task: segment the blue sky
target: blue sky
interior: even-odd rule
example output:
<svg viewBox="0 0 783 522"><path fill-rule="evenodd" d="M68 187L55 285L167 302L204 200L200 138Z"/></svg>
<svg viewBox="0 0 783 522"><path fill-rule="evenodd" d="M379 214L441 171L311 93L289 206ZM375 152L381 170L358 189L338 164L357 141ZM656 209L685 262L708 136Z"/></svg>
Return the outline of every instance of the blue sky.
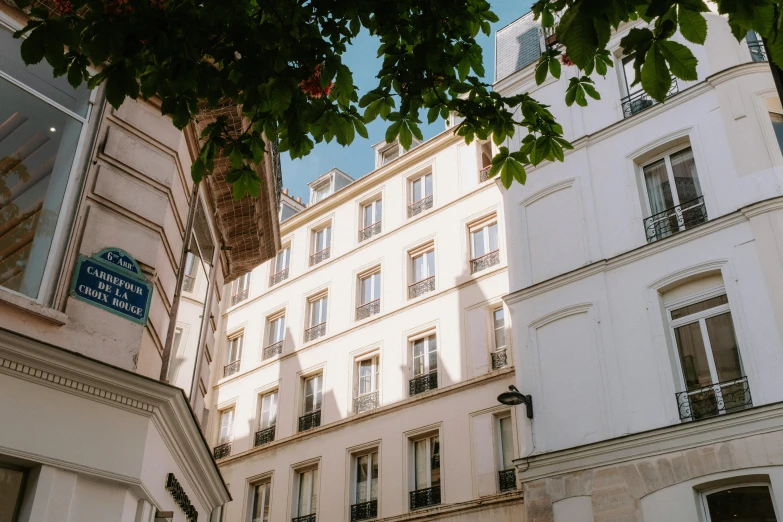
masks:
<svg viewBox="0 0 783 522"><path fill-rule="evenodd" d="M355 140L349 147L343 147L335 142L317 144L313 151L305 158L292 161L287 152L283 153L281 158L284 187L288 188L292 197L300 196L305 203L309 197L308 183L335 166L357 180L374 169L374 158L371 146L382 141L388 124L379 119L367 126L369 139L365 140L357 135ZM376 58L378 42L364 31L344 56L344 62L351 68L360 96L377 85L376 75L380 67L380 60ZM533 0L489 0L495 13L500 20L492 26L492 34L488 37L481 33L477 39L482 46L486 74L485 79L490 84L494 77L494 31L510 23L529 11ZM426 140L445 130L441 119L430 125L422 124L422 132Z"/></svg>

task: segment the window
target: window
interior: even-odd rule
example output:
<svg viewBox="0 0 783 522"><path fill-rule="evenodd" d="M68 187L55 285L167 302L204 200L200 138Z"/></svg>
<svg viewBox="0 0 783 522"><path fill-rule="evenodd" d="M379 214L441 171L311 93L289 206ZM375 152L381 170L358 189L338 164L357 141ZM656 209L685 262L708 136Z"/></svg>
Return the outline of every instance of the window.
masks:
<svg viewBox="0 0 783 522"><path fill-rule="evenodd" d="M500 259L498 241L498 226L496 222L484 225L479 228L473 228L470 233L471 253L471 273L475 273L500 263Z"/></svg>
<svg viewBox="0 0 783 522"><path fill-rule="evenodd" d="M410 182L410 192L409 199L410 203L408 209L408 217L412 217L419 214L425 210L433 207L432 190L432 174L428 173Z"/></svg>
<svg viewBox="0 0 783 522"><path fill-rule="evenodd" d="M267 345L263 348L262 361L276 355L282 353L282 348L285 331L285 314L281 314L268 319L268 332Z"/></svg>
<svg viewBox="0 0 783 522"><path fill-rule="evenodd" d="M413 489L410 493L410 509L416 509L428 506L440 504L441 499L440 484L441 477L440 470L440 459L439 436L435 435L426 437L413 441L413 464L414 468L413 479Z"/></svg>
<svg viewBox="0 0 783 522"><path fill-rule="evenodd" d="M299 431L305 431L320 426L321 422L322 391L323 385L323 374L318 374L313 376L305 378L303 385L303 394L302 415L299 419Z"/></svg>
<svg viewBox="0 0 783 522"><path fill-rule="evenodd" d="M707 221L707 214L691 147L666 156L643 167L644 186L651 216L644 220L647 241L650 242L661 239L703 223Z"/></svg>
<svg viewBox="0 0 783 522"><path fill-rule="evenodd" d="M240 363L243 341L243 335L237 335L237 336L230 338L228 342L227 363L224 369L224 377L227 377L238 372L240 368Z"/></svg>
<svg viewBox="0 0 783 522"><path fill-rule="evenodd" d="M513 463L514 455L514 445L512 419L510 415L497 418L498 458L499 470L498 474L499 478L499 489L501 492L516 489L516 471Z"/></svg>
<svg viewBox="0 0 783 522"><path fill-rule="evenodd" d="M231 443L233 438L234 416L235 411L233 407L220 412L220 422L218 436L218 444L214 449L214 458L219 459L231 455Z"/></svg>
<svg viewBox="0 0 783 522"><path fill-rule="evenodd" d="M435 289L435 270L434 249L429 250L421 253L414 253L411 259L412 267L411 267L413 283L409 287L409 298L414 298L424 294Z"/></svg>
<svg viewBox="0 0 783 522"><path fill-rule="evenodd" d="M681 420L694 420L738 410L752 405L747 379L744 375L740 354L727 297L724 293L688 303L669 310L670 324L677 351L681 374L681 384L683 391L676 394Z"/></svg>
<svg viewBox="0 0 783 522"><path fill-rule="evenodd" d="M10 522L15 522L19 513L25 480L25 473L20 469L8 466L4 464L0 464L0 520Z"/></svg>
<svg viewBox="0 0 783 522"><path fill-rule="evenodd" d="M359 232L359 242L363 241L381 232L382 208L382 199L378 198L377 200L367 204L362 207L362 226Z"/></svg>
<svg viewBox="0 0 783 522"><path fill-rule="evenodd" d="M771 497L769 485L765 484L747 485L735 487L729 487L720 491L704 494L702 497L703 507L707 517L707 522L730 522L743 521L776 522L777 518Z"/></svg>
<svg viewBox="0 0 783 522"><path fill-rule="evenodd" d="M253 494L252 507L250 522L268 522L271 520L270 515L271 493L271 481L268 480L251 486Z"/></svg>
<svg viewBox="0 0 783 522"><path fill-rule="evenodd" d="M379 271L359 278L359 305L357 308L356 319L361 320L376 314L380 312L380 291L381 275Z"/></svg>
<svg viewBox="0 0 783 522"><path fill-rule="evenodd" d="M331 194L331 179L324 183L315 187L313 190L313 202L316 203L321 201L327 197Z"/></svg>
<svg viewBox="0 0 783 522"><path fill-rule="evenodd" d="M379 395L378 391L379 375L379 356L375 355L358 361L357 366L356 389L356 393L354 401L354 409L355 413L362 413L377 408L379 404Z"/></svg>
<svg viewBox="0 0 783 522"><path fill-rule="evenodd" d="M313 518L303 518L301 522L305 522L315 521L315 516L317 507L318 485L318 468L302 471L297 474L296 516L301 518L312 514Z"/></svg>
<svg viewBox="0 0 783 522"><path fill-rule="evenodd" d="M754 31L749 31L746 36L746 42L753 62L762 62L767 61L766 50L761 37Z"/></svg>
<svg viewBox="0 0 783 522"><path fill-rule="evenodd" d="M91 110L90 92L85 85L76 89L72 88L65 77L53 78L48 64L26 67L22 61L19 49L23 40L15 40L10 31L0 27L0 117L0 173L3 189L0 195L0 223L3 231L0 237L0 286L35 299L39 296L46 266L50 259L51 249L67 187L84 143L85 131Z"/></svg>
<svg viewBox="0 0 783 522"><path fill-rule="evenodd" d="M507 366L506 334L505 323L505 314L504 309L502 306L492 311L493 341L494 349L491 354L492 365L492 369L496 370Z"/></svg>
<svg viewBox="0 0 783 522"><path fill-rule="evenodd" d="M278 403L278 391L276 390L261 395L259 407L260 413L258 431L256 432L254 445L257 446L273 441L275 436L275 429L277 417Z"/></svg>
<svg viewBox="0 0 783 522"><path fill-rule="evenodd" d="M491 162L493 156L492 151L492 145L490 141L480 143L479 148L479 181L482 182L489 179L489 173L492 167Z"/></svg>
<svg viewBox="0 0 783 522"><path fill-rule="evenodd" d="M636 72L634 66L635 54L622 58L623 79L622 89L624 96L621 101L624 117L629 117L638 113L652 106L655 102L642 88L640 83L634 84L636 80ZM676 80L672 77L670 86L667 97L677 93L679 88Z"/></svg>
<svg viewBox="0 0 783 522"><path fill-rule="evenodd" d="M311 256L311 266L329 258L330 256L331 232L331 224L313 232L313 253Z"/></svg>
<svg viewBox="0 0 783 522"><path fill-rule="evenodd" d="M232 293L231 304L234 305L244 300L248 297L251 274L250 272L242 275L232 282Z"/></svg>
<svg viewBox="0 0 783 522"><path fill-rule="evenodd" d="M385 165L398 158L400 154L399 147L398 143L395 142L380 152L381 157L381 161L380 166Z"/></svg>
<svg viewBox="0 0 783 522"><path fill-rule="evenodd" d="M355 459L356 464L355 503L351 505L351 522L355 521L373 519L377 517L377 491L379 471L378 460L378 452L376 450L369 453L357 456Z"/></svg>
<svg viewBox="0 0 783 522"><path fill-rule="evenodd" d="M309 342L326 334L326 330L327 310L328 298L327 294L314 298L309 301L308 321L308 328L305 332L305 342Z"/></svg>
<svg viewBox="0 0 783 522"><path fill-rule="evenodd" d="M437 350L436 335L432 334L422 338L417 339L412 342L412 363L413 377L409 384L409 394L412 396L438 387L437 371L438 365L438 355Z"/></svg>
<svg viewBox="0 0 783 522"><path fill-rule="evenodd" d="M192 292L194 291L197 273L198 263L198 259L192 252L188 252L186 256L185 270L184 273L182 290L186 292Z"/></svg>
<svg viewBox="0 0 783 522"><path fill-rule="evenodd" d="M288 278L290 261L291 249L290 245L286 245L277 253L273 267L273 272L271 276L269 285L270 287Z"/></svg>

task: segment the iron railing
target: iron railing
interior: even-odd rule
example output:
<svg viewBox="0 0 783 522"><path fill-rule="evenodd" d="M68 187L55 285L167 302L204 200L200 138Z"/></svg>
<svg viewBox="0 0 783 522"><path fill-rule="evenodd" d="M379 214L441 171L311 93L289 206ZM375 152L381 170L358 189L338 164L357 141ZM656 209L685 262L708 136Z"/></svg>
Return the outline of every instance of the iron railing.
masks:
<svg viewBox="0 0 783 522"><path fill-rule="evenodd" d="M272 426L265 429L260 430L255 433L254 446L258 446L266 444L275 440L275 430L276 426Z"/></svg>
<svg viewBox="0 0 783 522"><path fill-rule="evenodd" d="M364 394L354 398L354 412L358 414L369 411L375 409L379 406L379 392L375 391L370 393Z"/></svg>
<svg viewBox="0 0 783 522"><path fill-rule="evenodd" d="M356 316L356 320L361 320L376 314L380 312L380 298L375 300L357 307Z"/></svg>
<svg viewBox="0 0 783 522"><path fill-rule="evenodd" d="M289 269L286 268L270 276L269 286L271 287L288 278L289 273Z"/></svg>
<svg viewBox="0 0 783 522"><path fill-rule="evenodd" d="M330 246L324 249L315 253L310 256L310 266L317 264L327 259L329 259L330 255Z"/></svg>
<svg viewBox="0 0 783 522"><path fill-rule="evenodd" d="M232 306L248 298L249 293L249 289L245 289L233 295L231 299L231 304Z"/></svg>
<svg viewBox="0 0 783 522"><path fill-rule="evenodd" d="M694 199L650 216L644 220L644 225L646 233L646 238L648 243L665 238L679 232L704 223L708 220L708 217L703 195L701 197Z"/></svg>
<svg viewBox="0 0 783 522"><path fill-rule="evenodd" d="M748 41L747 44L750 52L751 58L753 62L761 62L768 61L766 50L762 41Z"/></svg>
<svg viewBox="0 0 783 522"><path fill-rule="evenodd" d="M409 299L412 299L431 291L435 290L435 275L409 285Z"/></svg>
<svg viewBox="0 0 783 522"><path fill-rule="evenodd" d="M430 506L441 504L441 494L440 485L432 487L409 492L409 501L410 509L412 510Z"/></svg>
<svg viewBox="0 0 783 522"><path fill-rule="evenodd" d="M264 347L262 353L262 359L265 360L270 358L278 354L282 354L283 342L282 340L271 345Z"/></svg>
<svg viewBox="0 0 783 522"><path fill-rule="evenodd" d="M437 371L434 371L414 378L409 381L409 395L411 396L438 388L438 382Z"/></svg>
<svg viewBox="0 0 783 522"><path fill-rule="evenodd" d="M429 195L409 205L408 210L408 218L412 217L421 213L425 210L431 208L433 205L433 196Z"/></svg>
<svg viewBox="0 0 783 522"><path fill-rule="evenodd" d="M622 98L621 102L624 118L627 118L636 114L650 107L656 103L644 90L640 90ZM671 86L665 97L670 97L679 92L677 81L673 77Z"/></svg>
<svg viewBox="0 0 783 522"><path fill-rule="evenodd" d="M498 472L499 478L499 487L501 492L513 490L517 489L516 474L516 469L509 469L507 470L502 470Z"/></svg>
<svg viewBox="0 0 783 522"><path fill-rule="evenodd" d="M753 406L751 394L746 376L740 378L682 392L677 393L676 396L680 419L684 421L698 420L745 409Z"/></svg>
<svg viewBox="0 0 783 522"><path fill-rule="evenodd" d="M213 450L213 455L215 460L227 457L231 454L231 442L226 443L216 446Z"/></svg>
<svg viewBox="0 0 783 522"><path fill-rule="evenodd" d="M361 242L373 236L381 233L382 228L380 220L360 230L358 234L358 241Z"/></svg>
<svg viewBox="0 0 783 522"><path fill-rule="evenodd" d="M292 522L316 522L316 514L309 514L311 515L306 515L292 518Z"/></svg>
<svg viewBox="0 0 783 522"><path fill-rule="evenodd" d="M373 519L377 518L378 515L377 510L377 500L372 500L370 501L351 505L351 509L350 518L351 522Z"/></svg>
<svg viewBox="0 0 783 522"><path fill-rule="evenodd" d="M227 377L234 374L238 372L240 368L240 360L232 362L224 367L223 377Z"/></svg>
<svg viewBox="0 0 783 522"><path fill-rule="evenodd" d="M301 432L316 428L321 425L321 412L322 411L318 410L311 413L306 414L300 417L298 423L298 431Z"/></svg>
<svg viewBox="0 0 783 522"><path fill-rule="evenodd" d="M475 258L470 261L471 269L471 273L475 273L483 270L500 263L500 259L499 250L496 250L476 258Z"/></svg>
<svg viewBox="0 0 783 522"><path fill-rule="evenodd" d="M306 330L305 331L305 342L308 342L325 335L326 329L326 323L324 322L316 325Z"/></svg>
<svg viewBox="0 0 783 522"><path fill-rule="evenodd" d="M492 370L497 370L506 367L508 363L507 358L507 353L505 348L502 348L491 353Z"/></svg>
<svg viewBox="0 0 783 522"><path fill-rule="evenodd" d="M479 182L483 182L488 180L490 176L489 175L492 167L491 165L481 169L479 172Z"/></svg>
<svg viewBox="0 0 783 522"><path fill-rule="evenodd" d="M196 279L194 276L186 275L184 275L183 281L183 285L182 290L188 292L192 292L194 288Z"/></svg>

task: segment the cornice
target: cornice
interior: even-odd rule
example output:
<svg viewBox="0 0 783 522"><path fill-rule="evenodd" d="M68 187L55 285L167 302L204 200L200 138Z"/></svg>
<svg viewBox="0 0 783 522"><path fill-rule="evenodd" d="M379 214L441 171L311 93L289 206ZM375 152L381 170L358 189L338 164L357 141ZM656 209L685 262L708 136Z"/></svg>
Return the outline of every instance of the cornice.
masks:
<svg viewBox="0 0 783 522"><path fill-rule="evenodd" d="M404 514L376 519L377 522L397 522L423 520L439 520L450 515L456 515L461 519L471 513L506 504L520 504L524 502L524 499L522 490L516 490L511 492L482 497L466 501L454 503L447 503L426 509L420 509ZM521 511L522 507L517 508Z"/></svg>

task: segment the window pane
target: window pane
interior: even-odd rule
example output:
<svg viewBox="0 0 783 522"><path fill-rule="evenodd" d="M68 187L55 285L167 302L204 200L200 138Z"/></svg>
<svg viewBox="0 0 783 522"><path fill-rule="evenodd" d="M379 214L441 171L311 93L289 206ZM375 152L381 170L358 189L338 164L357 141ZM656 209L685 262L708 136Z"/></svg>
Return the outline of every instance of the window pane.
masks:
<svg viewBox="0 0 783 522"><path fill-rule="evenodd" d="M254 496L252 518L252 522L269 522L270 494L271 483L267 482L254 487Z"/></svg>
<svg viewBox="0 0 783 522"><path fill-rule="evenodd" d="M376 222L381 220L382 218L382 200L380 199L375 202L375 212L374 219Z"/></svg>
<svg viewBox="0 0 783 522"><path fill-rule="evenodd" d="M513 461L512 463L514 453L513 448L513 435L511 417L506 417L499 419L499 429L501 441L501 458L502 470L512 469L514 468Z"/></svg>
<svg viewBox="0 0 783 522"><path fill-rule="evenodd" d="M375 360L372 359L364 360L359 362L359 394L361 395L373 392L373 375L375 371L374 364Z"/></svg>
<svg viewBox="0 0 783 522"><path fill-rule="evenodd" d="M434 250L425 254L427 265L427 277L431 277L435 274L434 255Z"/></svg>
<svg viewBox="0 0 783 522"><path fill-rule="evenodd" d="M368 205L364 207L364 212L363 223L364 227L366 227L370 225L374 222L373 219L373 210L372 205Z"/></svg>
<svg viewBox="0 0 783 522"><path fill-rule="evenodd" d="M635 80L635 72L634 65L635 55L631 55L623 59L623 64L624 76L626 83L627 94L631 94L642 87L638 85L631 87Z"/></svg>
<svg viewBox="0 0 783 522"><path fill-rule="evenodd" d="M671 318L674 320L707 310L713 308L723 305L728 304L727 296L724 294L719 296L712 298L677 309L671 311Z"/></svg>
<svg viewBox="0 0 783 522"><path fill-rule="evenodd" d="M0 522L13 522L15 514L22 493L22 486L24 477L24 473L21 471L0 467Z"/></svg>
<svg viewBox="0 0 783 522"><path fill-rule="evenodd" d="M689 148L672 155L671 160L672 170L680 203L682 204L697 198L702 195L692 151L692 150Z"/></svg>
<svg viewBox="0 0 783 522"><path fill-rule="evenodd" d="M780 149L783 153L783 115L776 113L769 113L773 128Z"/></svg>
<svg viewBox="0 0 783 522"><path fill-rule="evenodd" d="M417 376L421 375L425 373L424 344L424 340L420 339L413 343L413 365L414 375Z"/></svg>
<svg viewBox="0 0 783 522"><path fill-rule="evenodd" d="M425 439L414 442L415 477L414 488L415 490L424 489L428 487L427 475L429 466L428 465L427 440Z"/></svg>
<svg viewBox="0 0 783 522"><path fill-rule="evenodd" d="M312 493L313 480L312 472L311 471L300 473L299 490L298 515L302 516L310 514L310 501Z"/></svg>
<svg viewBox="0 0 783 522"><path fill-rule="evenodd" d="M472 244L473 252L473 258L480 257L487 253L484 242L484 229L480 229L482 230L475 231L471 233Z"/></svg>
<svg viewBox="0 0 783 522"><path fill-rule="evenodd" d="M684 378L687 390L708 386L713 383L709 368L707 357L699 323L695 322L675 329L675 337L681 363Z"/></svg>
<svg viewBox="0 0 783 522"><path fill-rule="evenodd" d="M498 242L498 224L493 224L488 227L488 230L489 252L493 252L499 249Z"/></svg>
<svg viewBox="0 0 783 522"><path fill-rule="evenodd" d="M673 207L674 201L672 196L670 184L665 163L663 159L644 167L644 176L650 207L650 213L653 215Z"/></svg>
<svg viewBox="0 0 783 522"><path fill-rule="evenodd" d="M735 379L742 377L742 372L739 353L732 321L731 312L706 319L705 321L719 382L722 382Z"/></svg>
<svg viewBox="0 0 783 522"><path fill-rule="evenodd" d="M706 496L710 518L711 522L777 522L768 486L751 486L739 487L711 494Z"/></svg>
<svg viewBox="0 0 783 522"><path fill-rule="evenodd" d="M428 344L429 366L428 371L431 372L437 370L437 364L438 360L437 353L437 345L435 336L430 336L428 339Z"/></svg>
<svg viewBox="0 0 783 522"><path fill-rule="evenodd" d="M377 499L377 486L379 474L378 456L377 452L371 454L371 485L370 500L374 500Z"/></svg>
<svg viewBox="0 0 783 522"><path fill-rule="evenodd" d="M357 458L357 476L356 499L357 503L368 502L368 490L369 478L368 473L369 459L369 455L364 455Z"/></svg>
<svg viewBox="0 0 783 522"><path fill-rule="evenodd" d="M440 471L441 467L440 464L439 443L439 439L437 436L430 439L430 448L431 486L436 486L440 484Z"/></svg>
<svg viewBox="0 0 783 522"><path fill-rule="evenodd" d="M381 274L375 274L371 277L373 277L373 299L379 299L380 297L380 290Z"/></svg>
<svg viewBox="0 0 783 522"><path fill-rule="evenodd" d="M494 331L495 349L499 349L505 347L506 343L505 336L504 313L503 308L499 308L493 312L494 327Z"/></svg>
<svg viewBox="0 0 783 522"><path fill-rule="evenodd" d="M424 278L425 268L425 259L424 255L415 257L413 260L414 268L414 282L420 281Z"/></svg>
<svg viewBox="0 0 783 522"><path fill-rule="evenodd" d="M431 174L427 174L424 178L425 186L425 197L428 196L432 195L432 176Z"/></svg>

